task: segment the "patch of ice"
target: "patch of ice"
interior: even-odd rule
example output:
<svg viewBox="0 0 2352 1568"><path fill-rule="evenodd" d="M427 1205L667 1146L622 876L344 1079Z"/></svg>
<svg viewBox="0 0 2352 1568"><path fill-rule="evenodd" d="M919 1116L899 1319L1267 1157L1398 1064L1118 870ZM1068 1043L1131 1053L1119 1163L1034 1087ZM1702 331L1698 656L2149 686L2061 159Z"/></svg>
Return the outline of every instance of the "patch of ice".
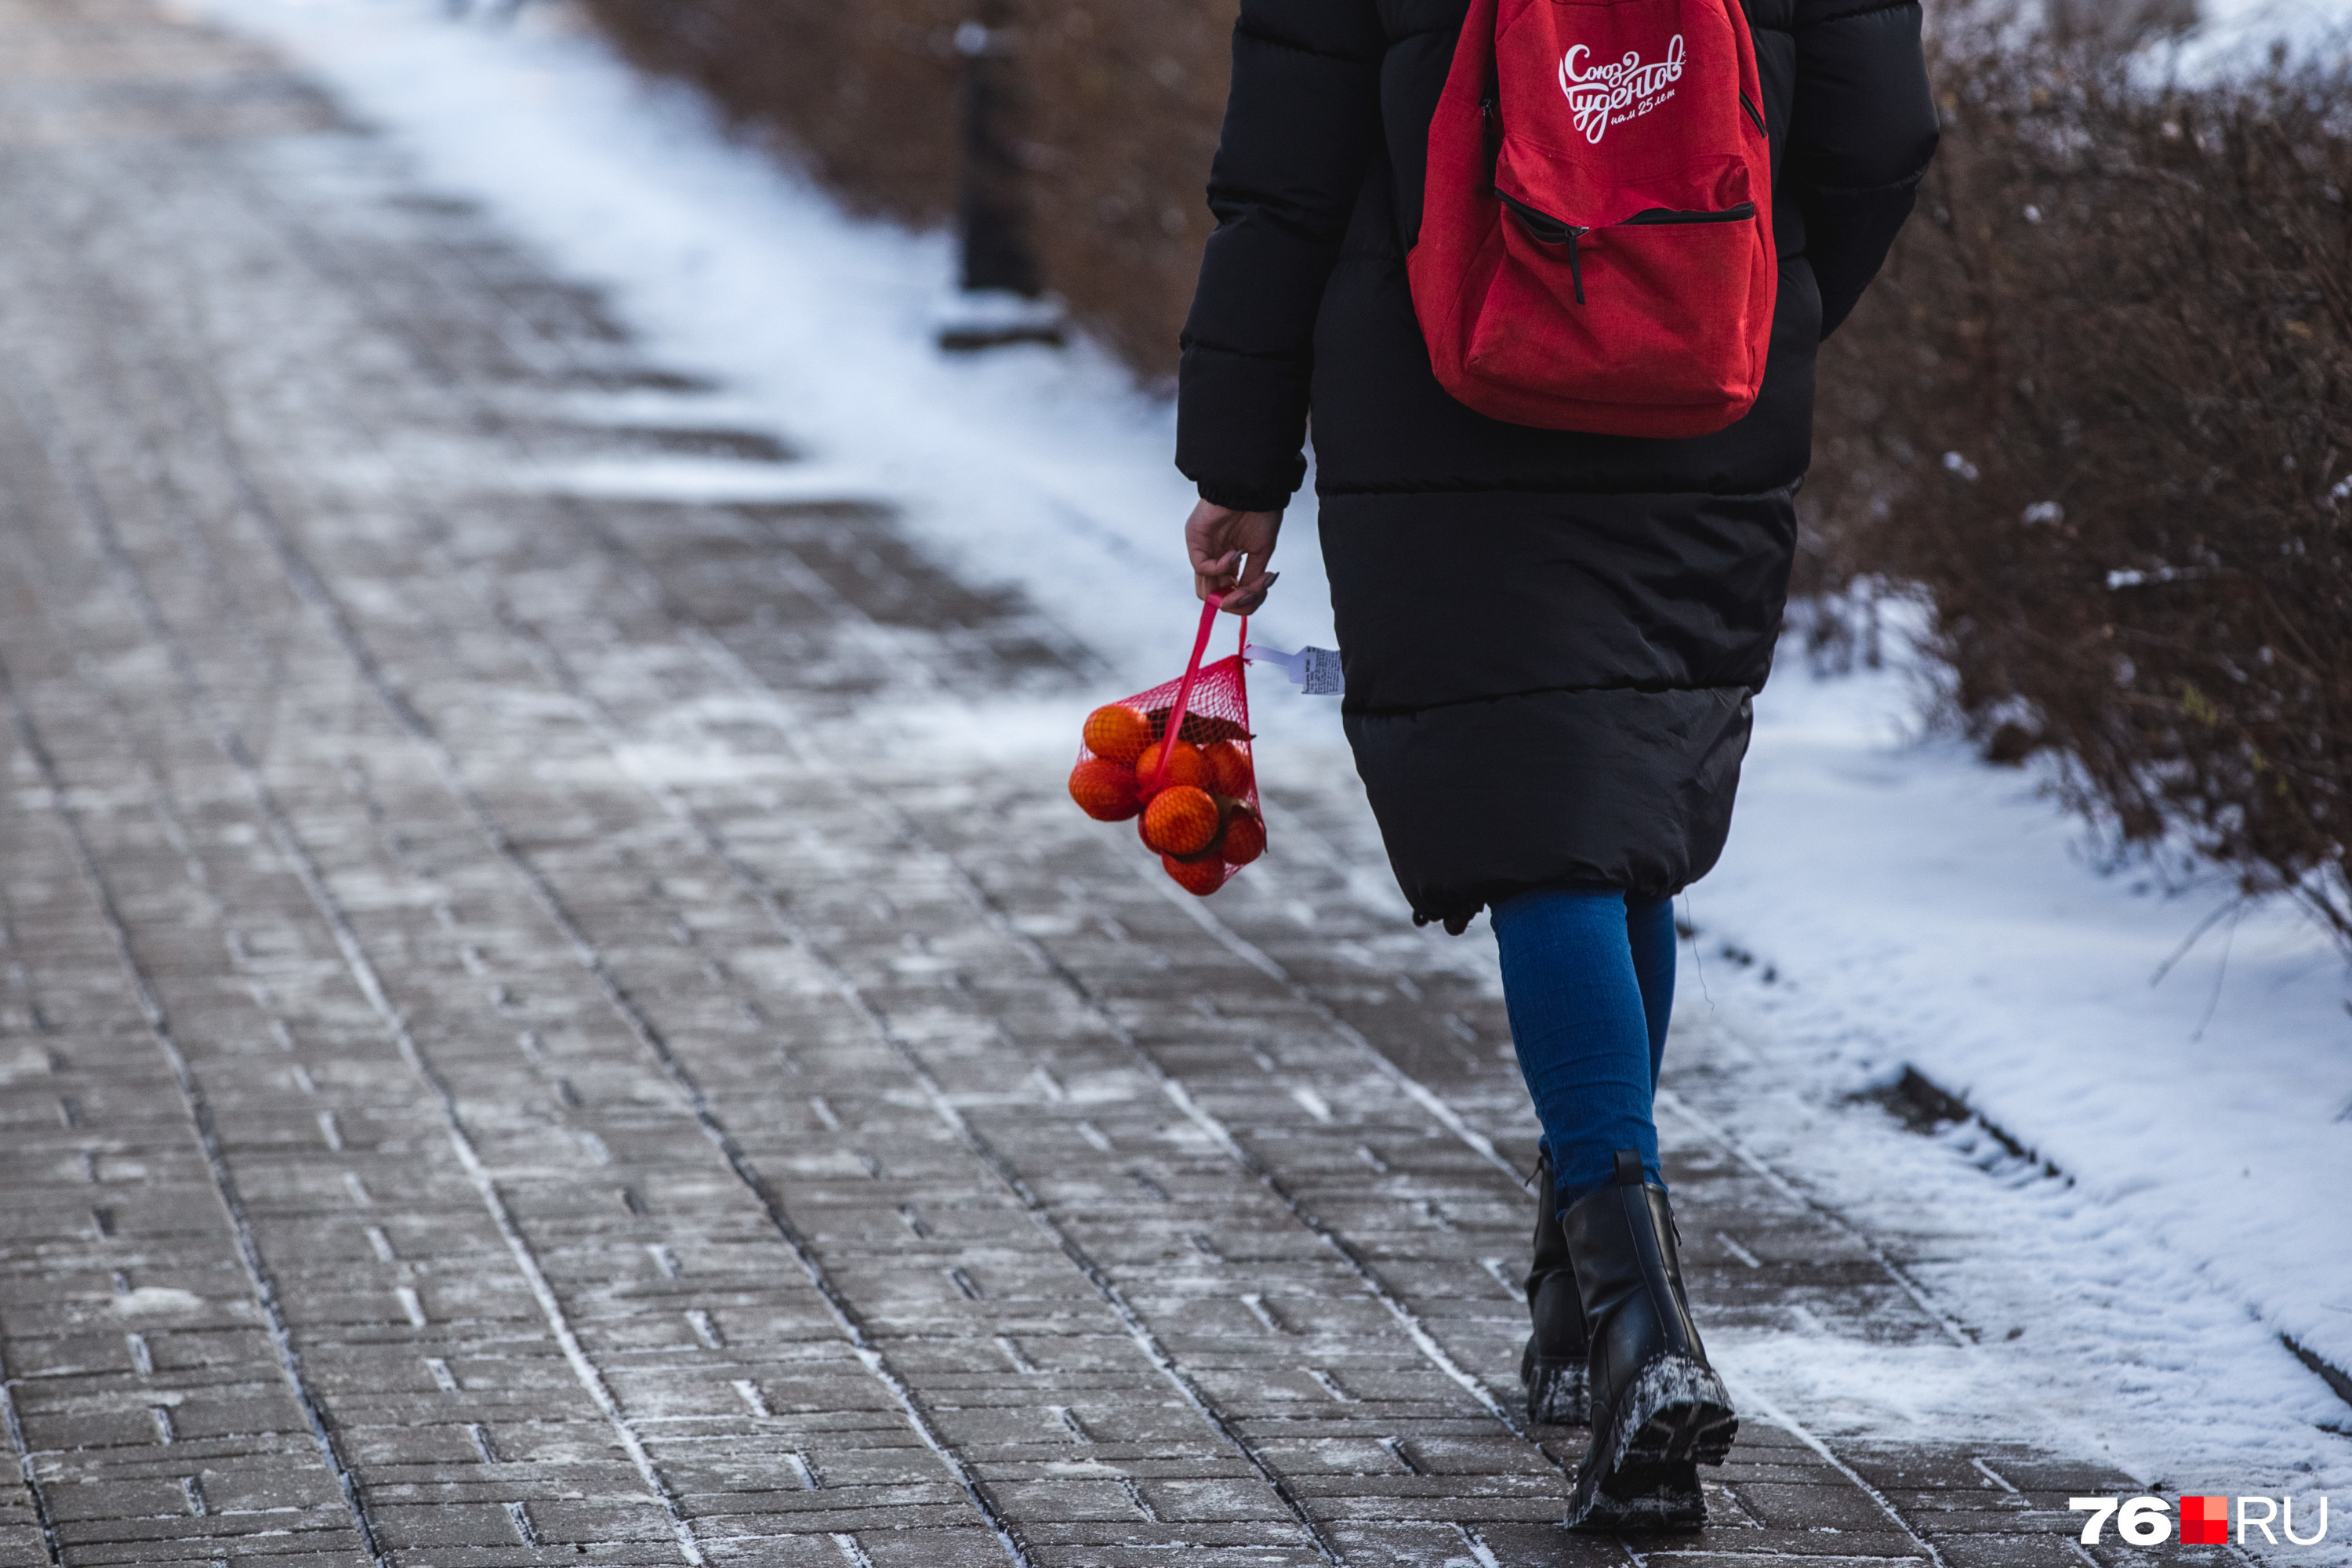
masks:
<svg viewBox="0 0 2352 1568"><path fill-rule="evenodd" d="M9 1085L26 1079L48 1076L52 1070L50 1058L47 1050L30 1046L17 1046L0 1051L0 1085Z"/></svg>

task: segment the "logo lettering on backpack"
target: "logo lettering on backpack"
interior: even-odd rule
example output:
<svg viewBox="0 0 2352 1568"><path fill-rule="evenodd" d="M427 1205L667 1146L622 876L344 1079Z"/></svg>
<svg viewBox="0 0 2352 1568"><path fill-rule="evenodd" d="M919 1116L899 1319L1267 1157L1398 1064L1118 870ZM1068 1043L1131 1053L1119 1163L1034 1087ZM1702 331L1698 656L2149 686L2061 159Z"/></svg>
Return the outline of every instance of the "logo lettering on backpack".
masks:
<svg viewBox="0 0 2352 1568"><path fill-rule="evenodd" d="M1609 128L1648 113L1674 97L1673 86L1683 75L1685 54L1685 37L1677 34L1667 46L1662 60L1643 64L1637 50L1628 50L1620 60L1604 64L1594 62L1590 47L1579 44L1569 50L1559 68L1559 84L1570 105L1576 127L1593 143L1600 143Z"/></svg>

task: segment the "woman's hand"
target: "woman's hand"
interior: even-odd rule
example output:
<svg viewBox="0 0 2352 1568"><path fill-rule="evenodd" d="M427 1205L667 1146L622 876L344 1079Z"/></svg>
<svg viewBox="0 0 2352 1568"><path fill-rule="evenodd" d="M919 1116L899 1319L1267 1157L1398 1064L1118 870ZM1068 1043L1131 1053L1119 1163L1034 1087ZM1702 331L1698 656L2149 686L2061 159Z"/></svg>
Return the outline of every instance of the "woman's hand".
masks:
<svg viewBox="0 0 2352 1568"><path fill-rule="evenodd" d="M1223 611L1244 616L1255 613L1279 575L1265 571L1265 564L1276 546L1282 513L1238 511L1202 500L1186 521L1185 535L1199 596L1204 601L1213 594L1223 595Z"/></svg>

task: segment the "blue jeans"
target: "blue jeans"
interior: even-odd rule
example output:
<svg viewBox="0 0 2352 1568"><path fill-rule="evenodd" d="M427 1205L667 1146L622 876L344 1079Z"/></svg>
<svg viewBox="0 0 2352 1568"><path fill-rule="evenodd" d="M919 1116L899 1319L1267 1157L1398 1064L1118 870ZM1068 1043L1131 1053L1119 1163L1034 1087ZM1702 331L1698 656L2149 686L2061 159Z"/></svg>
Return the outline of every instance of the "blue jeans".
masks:
<svg viewBox="0 0 2352 1568"><path fill-rule="evenodd" d="M1653 1105L1673 1004L1676 936L1670 900L1632 904L1622 892L1557 889L1521 894L1495 907L1491 917L1500 953L1507 1011L1522 1073L1544 1130L1563 1207L1612 1182L1614 1151L1638 1149L1648 1179L1662 1185Z"/></svg>

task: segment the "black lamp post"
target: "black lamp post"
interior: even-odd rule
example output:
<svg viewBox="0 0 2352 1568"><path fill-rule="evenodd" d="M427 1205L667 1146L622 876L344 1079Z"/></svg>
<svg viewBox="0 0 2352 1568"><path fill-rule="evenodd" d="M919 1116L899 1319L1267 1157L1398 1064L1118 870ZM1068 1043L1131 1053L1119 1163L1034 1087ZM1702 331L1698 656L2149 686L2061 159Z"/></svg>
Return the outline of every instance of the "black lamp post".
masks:
<svg viewBox="0 0 2352 1568"><path fill-rule="evenodd" d="M961 167L958 207L961 291L939 331L942 348L967 352L1015 343L1062 343L1060 310L1044 297L1042 276L1031 243L1017 131L1020 83L1011 0L977 0L972 18L959 27L954 38L961 63L960 96Z"/></svg>

